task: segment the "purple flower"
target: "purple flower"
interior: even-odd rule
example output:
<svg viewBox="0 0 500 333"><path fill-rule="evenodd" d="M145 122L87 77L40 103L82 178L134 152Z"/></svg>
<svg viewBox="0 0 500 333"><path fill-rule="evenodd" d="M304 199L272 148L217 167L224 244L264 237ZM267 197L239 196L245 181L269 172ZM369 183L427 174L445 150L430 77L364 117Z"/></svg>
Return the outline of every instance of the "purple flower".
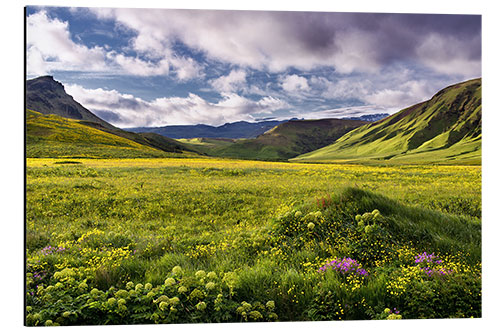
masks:
<svg viewBox="0 0 500 333"><path fill-rule="evenodd" d="M438 268L433 268L433 266L443 264L443 260L439 259L434 253L428 254L424 252L416 256L415 257L415 263L420 264L420 268L426 275L430 277L436 275L444 275L452 273L452 270L448 270L442 267Z"/></svg>
<svg viewBox="0 0 500 333"><path fill-rule="evenodd" d="M41 252L44 256L49 255L54 253L58 253L62 252L66 250L64 247L53 247L49 245L42 249Z"/></svg>
<svg viewBox="0 0 500 333"><path fill-rule="evenodd" d="M432 263L441 264L442 262L434 253L428 254L425 252L423 252L423 253L416 256L415 257L415 263Z"/></svg>
<svg viewBox="0 0 500 333"><path fill-rule="evenodd" d="M349 257L345 257L340 260L335 259L328 263L318 269L318 272L324 272L329 268L335 271L337 271L345 275L351 273L357 274L363 276L368 276L367 271L361 267L357 261Z"/></svg>

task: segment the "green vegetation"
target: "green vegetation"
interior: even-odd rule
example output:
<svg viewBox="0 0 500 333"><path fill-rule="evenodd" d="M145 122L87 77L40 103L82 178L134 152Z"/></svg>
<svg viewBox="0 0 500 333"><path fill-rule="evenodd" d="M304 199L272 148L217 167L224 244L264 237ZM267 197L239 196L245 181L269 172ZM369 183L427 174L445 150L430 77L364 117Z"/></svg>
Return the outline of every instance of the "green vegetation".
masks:
<svg viewBox="0 0 500 333"><path fill-rule="evenodd" d="M292 120L281 124L268 131L254 139L245 139L233 140L234 144L218 141L209 143L218 143L209 146L205 145L200 147L199 151L211 156L236 158L275 161L283 161L306 152L312 151L329 144L333 142L347 132L366 123L366 122L356 120L334 119L323 119L319 120Z"/></svg>
<svg viewBox="0 0 500 333"><path fill-rule="evenodd" d="M115 127L95 115L73 99L73 97L67 94L63 85L59 82L54 80L53 76L43 76L26 81L26 109L35 110L45 115L51 114L70 119L78 120L96 124L104 128L112 129L116 129Z"/></svg>
<svg viewBox="0 0 500 333"><path fill-rule="evenodd" d="M195 155L192 153L183 152L180 150L173 150L176 152L166 152L108 132L108 129L102 130L91 127L76 120L64 118L56 115L43 115L37 111L27 110L26 127L26 138L27 142L26 151L27 157L65 157L82 158L86 157L95 158L117 158L140 157L169 157L174 156L181 157L185 155ZM130 133L135 136L138 134ZM163 138L167 140L171 139Z"/></svg>
<svg viewBox="0 0 500 333"><path fill-rule="evenodd" d="M201 154L209 155L213 150L230 146L235 142L239 140L235 139L215 138L192 138L190 139L176 139L180 142L192 150L197 152Z"/></svg>
<svg viewBox="0 0 500 333"><path fill-rule="evenodd" d="M449 164L481 164L481 79L476 79L448 87L439 92L430 100L410 107L382 120L358 128L348 133L329 146L299 156L291 160L304 162L315 161L323 162L334 161L361 163L375 163L424 164L432 163Z"/></svg>
<svg viewBox="0 0 500 333"><path fill-rule="evenodd" d="M178 159L37 159L27 160L27 295L27 325L46 325L259 321L481 317L481 168L476 166L378 166L302 164L192 158Z"/></svg>
<svg viewBox="0 0 500 333"><path fill-rule="evenodd" d="M444 89L428 101L409 108L376 123L343 120L289 121L254 139L169 139L153 133L132 133L74 115L78 120L27 110L26 229L26 324L30 326L51 325L173 323L314 320L342 320L481 317L481 166L481 127L481 81L474 80ZM331 145L295 158L302 162L336 162L323 164L255 161L202 157L198 154L261 160L283 160L336 141ZM55 86L58 106L75 105L60 86L48 77L39 84ZM31 94L31 101L43 104L44 88L41 95ZM62 108L67 112L87 109Z"/></svg>

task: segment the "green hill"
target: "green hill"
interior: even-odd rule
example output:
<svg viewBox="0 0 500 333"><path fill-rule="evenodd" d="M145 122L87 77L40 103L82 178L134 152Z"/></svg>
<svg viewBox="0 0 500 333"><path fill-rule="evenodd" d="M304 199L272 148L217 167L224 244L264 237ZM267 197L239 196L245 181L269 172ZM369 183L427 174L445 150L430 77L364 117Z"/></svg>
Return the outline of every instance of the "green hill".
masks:
<svg viewBox="0 0 500 333"><path fill-rule="evenodd" d="M115 127L111 128L104 127L97 123L85 121L79 121L79 123L123 138L131 140L137 143L168 152L172 152L179 153L183 151L192 151L192 149L183 144L176 140L169 138L163 136L155 133L135 133L126 131Z"/></svg>
<svg viewBox="0 0 500 333"><path fill-rule="evenodd" d="M199 153L207 155L211 154L212 151L216 149L226 147L231 145L237 141L237 139L223 138L208 138L202 137L204 138L195 138L175 139L190 149Z"/></svg>
<svg viewBox="0 0 500 333"><path fill-rule="evenodd" d="M329 146L302 155L292 159L294 161L315 162L330 162L334 161L353 162L372 162L416 164L422 163L463 164L481 164L481 79L475 79L448 87L440 91L428 101L414 105L380 121L360 127L348 133Z"/></svg>
<svg viewBox="0 0 500 333"><path fill-rule="evenodd" d="M26 151L27 157L69 157L76 158L80 157L103 158L158 157L184 156L186 154L167 152L148 146L138 143L132 140L115 135L83 124L76 120L64 118L56 115L44 115L35 111L27 110L26 119Z"/></svg>
<svg viewBox="0 0 500 333"><path fill-rule="evenodd" d="M204 146L204 152L209 155L224 157L247 159L268 160L283 160L320 148L333 142L344 134L355 128L368 123L360 120L332 119L323 119L319 120L293 120L280 124L254 139L244 139L236 140L231 145L226 142L214 144L210 147Z"/></svg>
<svg viewBox="0 0 500 333"><path fill-rule="evenodd" d="M79 124L88 126L101 131L133 141L141 145L145 145L160 150L167 152L179 153L183 151L189 151L190 149L177 141L155 133L135 133L122 130L108 123L95 115L73 99L73 97L67 94L63 85L51 76L44 76L29 80L26 82L26 104L28 110L35 110L39 113L45 115L54 115L69 119L75 119ZM38 121L51 119L53 127L57 121L61 125L61 120L55 121L54 117L40 118ZM57 137L71 137L71 133L66 133ZM52 140L52 146L54 146L57 140ZM92 139L90 138L88 144L90 144ZM83 129L79 127L80 133ZM81 144L86 144L82 140ZM102 133L98 132L100 137Z"/></svg>

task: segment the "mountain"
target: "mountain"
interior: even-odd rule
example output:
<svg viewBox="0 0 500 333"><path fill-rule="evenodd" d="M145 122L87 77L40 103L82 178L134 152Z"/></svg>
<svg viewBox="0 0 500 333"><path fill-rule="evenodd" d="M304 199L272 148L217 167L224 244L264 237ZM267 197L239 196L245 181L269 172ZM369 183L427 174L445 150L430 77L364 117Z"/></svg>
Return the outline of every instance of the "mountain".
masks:
<svg viewBox="0 0 500 333"><path fill-rule="evenodd" d="M44 114L52 114L67 118L92 122L100 125L106 128L113 128L115 127L95 115L73 99L73 97L67 94L63 85L59 82L54 80L53 76L43 76L26 81L26 108Z"/></svg>
<svg viewBox="0 0 500 333"><path fill-rule="evenodd" d="M376 114L372 114L364 115L357 117L347 117L341 119L359 120L371 122L374 122L385 118L390 115L387 113L378 113Z"/></svg>
<svg viewBox="0 0 500 333"><path fill-rule="evenodd" d="M176 152L187 151L191 150L178 141L153 133L135 133L122 130L108 123L95 115L73 99L73 97L67 94L63 85L51 76L44 76L26 81L26 105L28 110L35 111L43 115L54 115L68 119L72 119L85 126L130 140L142 145L168 152ZM63 123L61 120L57 119L58 125ZM68 127L74 130L73 126ZM46 119L56 119L50 117ZM72 121L71 125L76 124Z"/></svg>
<svg viewBox="0 0 500 333"><path fill-rule="evenodd" d="M335 119L321 119L319 120L292 120L278 125L266 132L253 139L244 139L236 140L232 143L212 142L213 147L204 146L204 152L209 155L223 157L264 160L286 160L297 155L320 148L333 142L338 138L355 128L365 124L367 122L357 120Z"/></svg>
<svg viewBox="0 0 500 333"><path fill-rule="evenodd" d="M475 79L447 87L436 94L429 100L404 109L389 117L360 127L346 134L329 146L304 154L292 159L293 161L316 162L334 161L355 162L416 163L481 164L481 79Z"/></svg>
<svg viewBox="0 0 500 333"><path fill-rule="evenodd" d="M254 138L261 134L286 121L286 120L281 121L274 120L270 121L264 121L253 123L242 121L231 123L227 123L217 127L202 124L196 125L175 125L159 127L146 127L126 128L126 130L138 133L147 132L153 132L170 138L177 139L183 138L187 139L196 138L228 138L232 139L247 138Z"/></svg>
<svg viewBox="0 0 500 333"><path fill-rule="evenodd" d="M149 157L184 157L186 153L181 154L172 152L166 152L146 145L140 144L132 140L115 135L83 124L77 120L65 118L51 114L44 114L31 110L27 110L26 115L26 157L65 158L126 158Z"/></svg>

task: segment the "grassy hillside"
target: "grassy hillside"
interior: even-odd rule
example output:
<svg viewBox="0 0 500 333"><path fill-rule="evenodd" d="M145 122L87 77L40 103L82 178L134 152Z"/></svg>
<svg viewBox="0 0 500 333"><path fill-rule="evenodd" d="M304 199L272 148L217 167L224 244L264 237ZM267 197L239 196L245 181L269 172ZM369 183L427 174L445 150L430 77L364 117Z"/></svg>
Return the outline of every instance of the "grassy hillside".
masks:
<svg viewBox="0 0 500 333"><path fill-rule="evenodd" d="M237 140L232 144L219 144L205 150L206 154L223 157L264 160L285 160L294 156L320 148L331 143L344 134L357 127L366 124L366 122L357 120L335 119L323 119L319 120L292 120L277 126L254 139L245 139Z"/></svg>
<svg viewBox="0 0 500 333"><path fill-rule="evenodd" d="M331 145L297 157L294 161L333 161L356 162L415 163L481 164L481 79L475 79L448 87L440 91L428 101L412 106L382 120L358 128L346 134Z"/></svg>
<svg viewBox="0 0 500 333"><path fill-rule="evenodd" d="M186 147L194 151L204 154L208 154L215 149L220 148L226 147L231 145L238 140L237 139L217 138L190 138L186 139L177 139L176 141L180 142Z"/></svg>
<svg viewBox="0 0 500 333"><path fill-rule="evenodd" d="M68 119L55 115L44 115L35 111L27 110L26 129L26 136L27 144L26 149L27 157L78 157L109 158L144 157L158 157L181 156L184 154L166 152L136 142L83 124L76 120Z"/></svg>
<svg viewBox="0 0 500 333"><path fill-rule="evenodd" d="M122 130L108 123L95 115L73 99L73 97L67 94L63 85L51 76L43 76L27 81L26 87L26 104L28 109L33 110L46 115L56 115L65 118L78 120L80 124L89 126L99 130L137 142L137 143L168 152L179 152L190 149L172 139L153 133L135 133Z"/></svg>
<svg viewBox="0 0 500 333"><path fill-rule="evenodd" d="M108 133L128 139L140 144L148 146L157 149L168 152L174 152L179 153L183 151L191 151L192 149L183 144L176 140L162 136L162 135L154 133L136 133L130 132L117 128L108 128L101 125L97 123L84 121L81 121L78 123L89 126Z"/></svg>

